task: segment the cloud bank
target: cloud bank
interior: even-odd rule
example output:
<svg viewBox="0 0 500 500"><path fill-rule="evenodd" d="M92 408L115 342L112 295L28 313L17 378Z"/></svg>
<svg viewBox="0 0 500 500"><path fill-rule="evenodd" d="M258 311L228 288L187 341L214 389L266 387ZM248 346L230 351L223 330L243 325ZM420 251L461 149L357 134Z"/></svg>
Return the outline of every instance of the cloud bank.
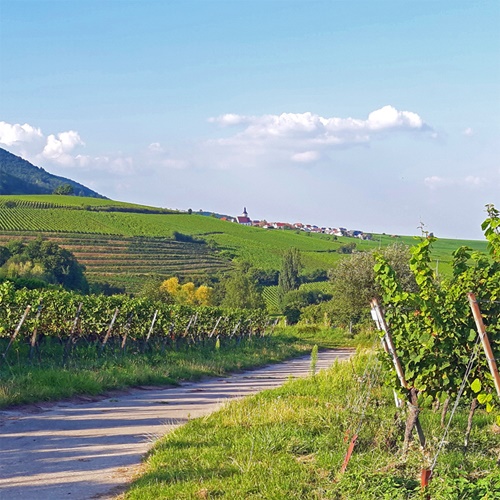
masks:
<svg viewBox="0 0 500 500"><path fill-rule="evenodd" d="M190 167L211 168L232 168L244 166L281 164L312 164L326 158L333 150L367 144L374 139L401 132L424 133L432 130L416 112L398 110L392 106L387 105L370 113L366 119L331 117L326 118L312 112L254 116L230 114L209 118L209 123L216 124L222 129L237 130L231 135L204 142L193 139L191 148L174 155L157 142L153 142L132 157L125 157L121 154L111 155L101 152L89 156L82 152L86 145L78 131L72 130L45 135L41 129L26 123L22 125L0 122L0 145L8 147L11 151L31 161L45 166L76 167L109 170L125 174L134 172L134 165L144 165L149 168L181 169Z"/></svg>
<svg viewBox="0 0 500 500"><path fill-rule="evenodd" d="M366 119L325 117L310 112L300 113L283 113L279 115L248 116L233 114L227 114L210 118L209 122L224 128L240 128L238 132L231 136L215 140L211 143L226 148L238 147L242 153L252 154L256 152L263 154L278 150L284 151L290 161L303 163L314 162L320 159L323 153L339 147L347 147L365 144L378 137L400 132L408 132L417 133L432 132L432 128L416 113L409 111L400 111L392 106L387 105L370 113Z"/></svg>

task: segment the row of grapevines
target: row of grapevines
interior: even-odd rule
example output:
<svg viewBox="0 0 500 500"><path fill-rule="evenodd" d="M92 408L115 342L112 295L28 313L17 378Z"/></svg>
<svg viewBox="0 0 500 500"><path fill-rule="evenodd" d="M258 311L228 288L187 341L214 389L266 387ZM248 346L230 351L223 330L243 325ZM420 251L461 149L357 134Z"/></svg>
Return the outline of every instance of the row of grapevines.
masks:
<svg viewBox="0 0 500 500"><path fill-rule="evenodd" d="M115 229L93 213L82 212L66 209L50 209L40 210L33 208L6 208L0 207L0 230L11 230L61 232L67 231L71 232L109 234L116 233Z"/></svg>
<svg viewBox="0 0 500 500"><path fill-rule="evenodd" d="M151 301L143 298L131 298L123 296L80 295L72 292L57 290L24 290L15 291L11 283L7 282L0 285L0 336L9 336L29 304L33 307L23 326L23 332L29 336L36 326L40 334L62 338L69 337L78 305L82 302L82 308L77 335L101 339L105 335L115 311L119 311L114 327L115 332L122 333L127 329L129 336L138 339L143 338L148 334L155 311L158 311L153 335L163 335L183 336L187 334L202 336L211 334L225 336L256 333L263 332L268 319L263 312L252 310L226 309L215 307L197 307L173 305ZM43 307L37 323L35 312L39 304Z"/></svg>
<svg viewBox="0 0 500 500"><path fill-rule="evenodd" d="M500 240L498 236L500 221L498 212L491 208L489 217L483 226L487 238L490 242L493 260L484 254L463 247L454 252L453 275L450 279L438 279L433 268L431 256L432 237L424 238L412 251L410 266L419 288L417 293L404 292L388 262L379 256L375 268L377 281L382 287L385 313L408 384L419 393L420 398L430 401L437 399L442 401L456 396L474 350L478 335L467 297L467 292L474 292L478 300L491 342L495 358L500 358ZM465 400L472 401L476 398L490 410L494 408L494 384L484 354L480 354L470 376L464 394ZM395 373L392 382L395 388L399 386Z"/></svg>

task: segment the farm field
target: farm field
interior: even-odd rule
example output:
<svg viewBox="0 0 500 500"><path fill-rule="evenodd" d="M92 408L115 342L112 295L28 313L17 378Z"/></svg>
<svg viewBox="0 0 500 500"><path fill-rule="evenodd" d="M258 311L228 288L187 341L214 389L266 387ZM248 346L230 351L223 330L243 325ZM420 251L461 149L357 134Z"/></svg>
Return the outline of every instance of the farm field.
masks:
<svg viewBox="0 0 500 500"><path fill-rule="evenodd" d="M243 259L262 269L280 269L282 251L293 246L301 251L305 272L317 269L330 269L343 256L337 251L342 245L355 242L358 250L370 250L396 243L412 245L417 241L411 236L374 235L372 241L364 241L352 238L285 230L269 230L243 226L211 217L182 213L143 213L154 208L101 199L48 195L31 196L0 196L0 244L10 239L35 237L41 235L67 246L86 266L90 277L117 274L113 282L140 283L145 273L152 272L166 276L173 275L183 276L200 274L204 268L208 275L228 268L233 257ZM438 273L449 274L452 251L465 243L476 250L486 250L486 241L438 240L433 247L433 255ZM208 244L173 245L167 242L175 232L201 239ZM99 208L113 207L126 208L126 212L81 209L87 205ZM16 203L13 208L7 208L6 202ZM198 260L189 261L196 254ZM110 237L108 243L102 236Z"/></svg>
<svg viewBox="0 0 500 500"><path fill-rule="evenodd" d="M219 255L205 244L175 241L168 238L139 238L110 235L41 232L34 234L30 232L10 232L0 231L0 245L4 245L13 239L31 240L41 236L56 243L72 252L80 263L86 266L86 275L89 282L106 282L125 289L130 292L136 292L148 276L153 274L166 278L174 275L180 278L202 278L230 268L230 262Z"/></svg>
<svg viewBox="0 0 500 500"><path fill-rule="evenodd" d="M144 205L140 205L103 198L83 197L59 195L2 195L0 198L0 207L4 207L7 202L14 202L17 207L36 208L69 208L87 210L90 208L95 209L108 209L112 208L121 209L128 209L138 211L146 210L155 212L159 210L169 210Z"/></svg>

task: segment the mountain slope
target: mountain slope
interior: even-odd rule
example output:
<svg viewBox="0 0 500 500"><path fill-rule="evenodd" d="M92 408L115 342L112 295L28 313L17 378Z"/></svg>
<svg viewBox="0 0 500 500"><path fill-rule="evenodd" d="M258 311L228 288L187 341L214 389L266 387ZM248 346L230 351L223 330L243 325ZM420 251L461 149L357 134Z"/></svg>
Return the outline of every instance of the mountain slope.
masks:
<svg viewBox="0 0 500 500"><path fill-rule="evenodd" d="M0 194L4 195L11 194L51 194L58 187L65 184L71 185L74 190L74 194L79 196L103 198L103 196L92 190L72 180L51 174L47 172L42 168L36 167L29 162L9 152L4 149L0 148Z"/></svg>

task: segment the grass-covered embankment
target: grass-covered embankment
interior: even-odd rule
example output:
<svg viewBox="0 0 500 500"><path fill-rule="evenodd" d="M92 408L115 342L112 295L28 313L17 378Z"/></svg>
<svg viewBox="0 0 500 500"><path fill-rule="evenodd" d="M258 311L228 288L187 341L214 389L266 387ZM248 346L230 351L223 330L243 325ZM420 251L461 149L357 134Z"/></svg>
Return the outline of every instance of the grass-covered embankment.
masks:
<svg viewBox="0 0 500 500"><path fill-rule="evenodd" d="M428 448L423 454L415 443L406 457L402 457L401 448L404 426L404 410L395 409L393 394L379 383L375 385L369 405L363 406L366 400L358 397L366 387L367 379L362 377L368 357L359 355L351 362L342 362L310 379L291 381L281 388L228 404L220 411L202 419L194 420L163 438L155 447L147 460L144 473L135 481L125 497L129 499L271 499L397 499L420 498L443 499L487 499L500 498L500 476L497 463L500 445L500 435L492 432L493 418L480 410L476 414L468 452L463 451L463 434L467 421L467 409L461 409L456 415L444 449L440 454L430 485L424 494L420 487L420 467L429 465L443 432L440 423L440 413L425 408L420 415L428 440ZM359 428L359 438L346 472L342 477L339 473L348 445L345 436Z"/></svg>
<svg viewBox="0 0 500 500"><path fill-rule="evenodd" d="M26 365L26 346L14 346L11 350L19 352L18 363L0 360L0 408L27 403L58 400L79 395L98 395L110 390L142 385L159 385L174 384L184 380L196 380L206 376L219 376L225 373L278 362L310 352L313 345L317 344L321 347L336 347L353 345L353 340L346 338L340 330L310 330L305 334L294 328L276 329L274 334L261 338L244 339L240 342L222 342L219 349L212 344L205 347L201 345L183 346L177 350L169 348L163 352L159 350L150 354L130 353L125 357L120 354L95 357L95 348L85 356L84 349L77 358L72 358L66 368L61 366L61 356L54 356L55 363L46 362L50 353L46 353L41 367L35 359L32 365Z"/></svg>

